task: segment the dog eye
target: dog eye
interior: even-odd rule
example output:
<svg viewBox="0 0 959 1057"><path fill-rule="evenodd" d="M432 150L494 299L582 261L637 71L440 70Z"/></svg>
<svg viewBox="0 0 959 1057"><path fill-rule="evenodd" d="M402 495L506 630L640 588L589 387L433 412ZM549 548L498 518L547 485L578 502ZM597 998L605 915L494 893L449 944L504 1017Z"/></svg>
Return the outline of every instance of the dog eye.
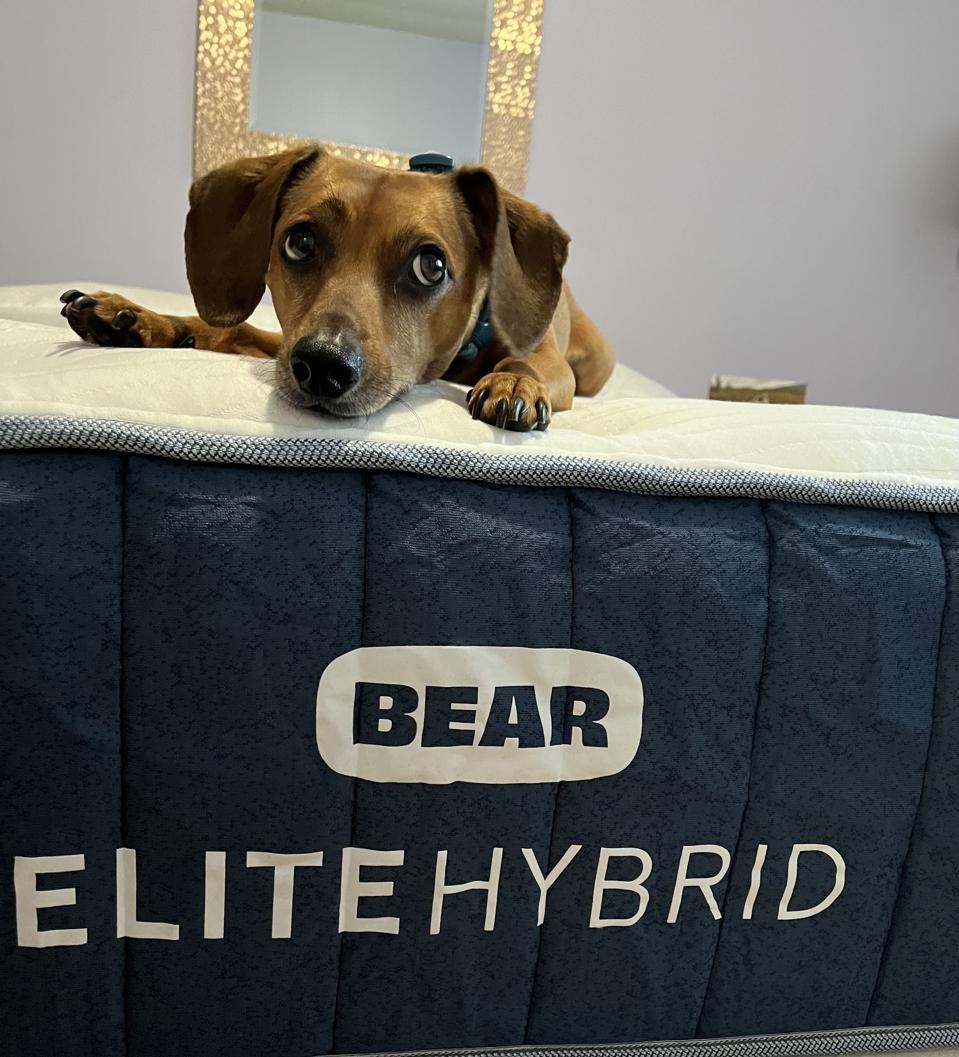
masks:
<svg viewBox="0 0 959 1057"><path fill-rule="evenodd" d="M286 234L281 247L283 256L290 262L299 263L313 259L316 255L316 237L311 225L302 224L294 227Z"/></svg>
<svg viewBox="0 0 959 1057"><path fill-rule="evenodd" d="M447 263L444 255L437 247L428 246L419 250L413 258L410 265L410 277L414 282L423 287L432 288L438 286L447 275Z"/></svg>

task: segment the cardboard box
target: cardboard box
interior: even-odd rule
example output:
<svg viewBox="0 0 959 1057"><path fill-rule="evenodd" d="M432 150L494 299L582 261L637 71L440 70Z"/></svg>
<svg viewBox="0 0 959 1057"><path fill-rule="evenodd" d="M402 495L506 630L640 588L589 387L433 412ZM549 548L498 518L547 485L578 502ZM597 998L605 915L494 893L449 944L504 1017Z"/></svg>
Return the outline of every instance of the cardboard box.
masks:
<svg viewBox="0 0 959 1057"><path fill-rule="evenodd" d="M715 375L710 382L709 399L718 400L783 404L804 404L806 399L806 383L784 380L761 379L727 375Z"/></svg>

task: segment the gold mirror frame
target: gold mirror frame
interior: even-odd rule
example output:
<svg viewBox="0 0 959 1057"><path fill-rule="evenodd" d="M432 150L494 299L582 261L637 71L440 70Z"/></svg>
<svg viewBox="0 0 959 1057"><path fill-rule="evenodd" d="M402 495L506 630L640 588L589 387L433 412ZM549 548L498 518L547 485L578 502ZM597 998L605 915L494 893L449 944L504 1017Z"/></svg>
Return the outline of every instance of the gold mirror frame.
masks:
<svg viewBox="0 0 959 1057"><path fill-rule="evenodd" d="M255 0L199 0L196 67L193 170L194 179L223 164L243 157L274 153L309 141L301 138L249 129L250 70ZM543 0L494 0L482 138L481 159L509 190L521 195L525 187L541 37ZM334 153L393 168L406 169L409 156L369 147L325 142L324 146ZM442 149L442 145L423 144L423 149Z"/></svg>

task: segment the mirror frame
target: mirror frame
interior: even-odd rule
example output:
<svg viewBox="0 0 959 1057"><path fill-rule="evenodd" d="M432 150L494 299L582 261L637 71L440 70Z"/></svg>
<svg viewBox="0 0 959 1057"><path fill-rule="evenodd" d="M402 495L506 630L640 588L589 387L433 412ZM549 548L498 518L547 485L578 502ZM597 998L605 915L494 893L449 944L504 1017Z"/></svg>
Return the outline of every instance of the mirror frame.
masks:
<svg viewBox="0 0 959 1057"><path fill-rule="evenodd" d="M250 68L256 0L199 0L195 92L193 171L194 179L223 164L244 157L275 153L310 141L300 137L249 129ZM525 187L541 38L543 0L494 0L482 132L481 163L489 167L508 189L521 195ZM337 143L323 143L333 153L396 169L407 169L409 156L371 147ZM421 150L442 149L442 145L423 144Z"/></svg>

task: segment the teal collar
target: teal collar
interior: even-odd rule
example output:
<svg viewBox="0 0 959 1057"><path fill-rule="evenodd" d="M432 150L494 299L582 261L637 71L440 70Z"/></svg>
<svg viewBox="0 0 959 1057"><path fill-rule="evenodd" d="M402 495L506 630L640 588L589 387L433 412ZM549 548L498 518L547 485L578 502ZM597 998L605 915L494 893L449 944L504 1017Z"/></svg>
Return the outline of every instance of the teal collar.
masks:
<svg viewBox="0 0 959 1057"><path fill-rule="evenodd" d="M452 365L464 365L473 361L481 351L490 345L493 340L493 330L489 315L489 308L488 303L484 303L479 316L471 334L466 343L461 347L454 360Z"/></svg>

